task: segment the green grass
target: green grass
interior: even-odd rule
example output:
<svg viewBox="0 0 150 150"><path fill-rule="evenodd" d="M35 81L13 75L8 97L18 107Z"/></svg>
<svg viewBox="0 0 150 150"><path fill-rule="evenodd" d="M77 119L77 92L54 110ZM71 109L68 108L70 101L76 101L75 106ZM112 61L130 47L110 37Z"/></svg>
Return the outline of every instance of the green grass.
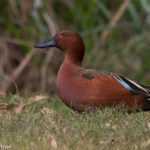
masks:
<svg viewBox="0 0 150 150"><path fill-rule="evenodd" d="M118 112L116 108L108 108L91 113L78 114L67 107L55 96L53 96L46 100L30 103L32 104L27 104L26 110L21 113L17 114L13 111L6 112L0 111L0 145L9 145L14 150L42 150L53 149L55 148L51 145L50 138L56 141L57 145L57 149L64 150L98 150L102 149L107 150L125 150L132 149L130 150L138 149L149 150L148 140L150 140L150 130L148 127L148 121L150 124L150 112L141 112L129 114L126 112ZM19 96L10 96L6 98L0 100L3 102L12 103L16 102L26 104L29 99L28 97L24 98ZM40 110L44 107L50 108L54 111L50 113L41 114Z"/></svg>

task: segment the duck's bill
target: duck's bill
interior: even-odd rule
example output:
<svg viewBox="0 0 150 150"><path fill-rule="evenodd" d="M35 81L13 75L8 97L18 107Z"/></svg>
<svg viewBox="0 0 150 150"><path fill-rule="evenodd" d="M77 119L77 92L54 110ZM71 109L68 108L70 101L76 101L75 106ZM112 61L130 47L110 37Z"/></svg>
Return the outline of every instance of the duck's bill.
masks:
<svg viewBox="0 0 150 150"><path fill-rule="evenodd" d="M53 47L57 47L57 44L55 40L55 36L50 39L52 40L45 41L34 45L35 48L40 48Z"/></svg>

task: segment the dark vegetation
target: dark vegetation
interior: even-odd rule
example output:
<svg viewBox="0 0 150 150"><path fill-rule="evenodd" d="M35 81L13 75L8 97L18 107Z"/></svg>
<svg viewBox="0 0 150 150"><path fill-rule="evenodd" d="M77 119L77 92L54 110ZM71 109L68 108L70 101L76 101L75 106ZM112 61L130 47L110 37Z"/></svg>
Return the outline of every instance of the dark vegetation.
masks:
<svg viewBox="0 0 150 150"><path fill-rule="evenodd" d="M1 0L0 5L1 12L0 13L0 59L0 91L1 95L5 95L7 92L11 92L15 93L18 89L19 92L31 92L35 91L54 92L56 88L55 83L57 71L63 59L63 54L54 49L34 50L33 45L37 42L47 40L58 31L66 29L78 31L83 36L86 46L86 55L84 61L85 67L92 68L103 69L121 74L137 81L149 84L150 78L150 4L148 0L128 0L122 1L116 0L112 1L106 0L101 1L97 0L49 0L28 0L24 1L12 0Z"/></svg>

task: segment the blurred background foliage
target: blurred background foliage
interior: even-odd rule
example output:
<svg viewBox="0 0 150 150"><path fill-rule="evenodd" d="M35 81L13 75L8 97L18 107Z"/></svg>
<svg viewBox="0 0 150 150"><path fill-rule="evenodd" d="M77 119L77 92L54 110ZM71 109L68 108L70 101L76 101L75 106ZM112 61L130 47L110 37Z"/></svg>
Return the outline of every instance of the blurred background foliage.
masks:
<svg viewBox="0 0 150 150"><path fill-rule="evenodd" d="M79 32L84 39L86 47L86 53L84 61L84 66L87 68L93 68L111 71L121 74L139 82L150 85L150 4L149 0L112 0L114 1L106 0L46 0L1 0L0 3L0 95L4 95L9 92L15 93L17 90L20 93L26 93L38 91L55 93L56 89L56 80L57 72L64 58L64 54L54 49L48 49L36 50L32 47L36 42L47 40L58 31L63 30L73 30Z"/></svg>

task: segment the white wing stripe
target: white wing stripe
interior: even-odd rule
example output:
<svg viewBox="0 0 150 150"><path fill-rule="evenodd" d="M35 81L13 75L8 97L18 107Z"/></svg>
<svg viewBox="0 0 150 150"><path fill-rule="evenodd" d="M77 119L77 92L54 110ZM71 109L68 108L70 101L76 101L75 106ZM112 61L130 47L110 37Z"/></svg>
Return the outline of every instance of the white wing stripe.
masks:
<svg viewBox="0 0 150 150"><path fill-rule="evenodd" d="M136 86L140 89L147 93L150 93L148 91L141 86L135 82L131 80L126 78L126 79Z"/></svg>

